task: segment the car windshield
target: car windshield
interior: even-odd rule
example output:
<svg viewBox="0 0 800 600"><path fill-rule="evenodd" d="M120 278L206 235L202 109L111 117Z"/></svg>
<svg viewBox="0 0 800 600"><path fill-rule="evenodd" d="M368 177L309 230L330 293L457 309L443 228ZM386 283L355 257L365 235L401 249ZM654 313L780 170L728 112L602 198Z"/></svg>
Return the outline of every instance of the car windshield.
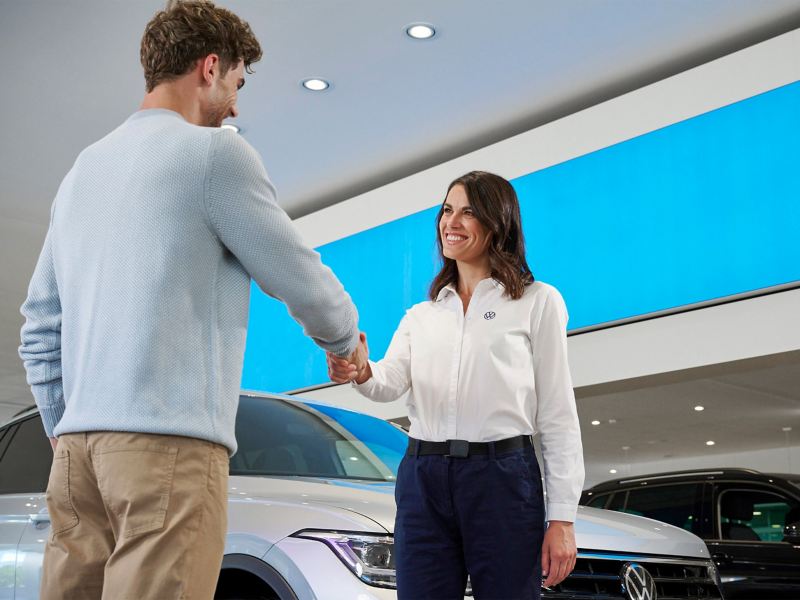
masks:
<svg viewBox="0 0 800 600"><path fill-rule="evenodd" d="M402 430L383 420L363 414L323 405L260 397L241 396L236 425L237 452L230 460L230 475L294 476L394 482L399 464L407 445L407 436Z"/></svg>

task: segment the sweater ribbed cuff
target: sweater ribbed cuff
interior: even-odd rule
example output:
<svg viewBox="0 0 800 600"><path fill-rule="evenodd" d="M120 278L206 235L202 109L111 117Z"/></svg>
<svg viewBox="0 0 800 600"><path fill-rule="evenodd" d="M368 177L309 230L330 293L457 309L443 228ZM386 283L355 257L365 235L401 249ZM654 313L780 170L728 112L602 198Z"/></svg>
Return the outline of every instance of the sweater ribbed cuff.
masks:
<svg viewBox="0 0 800 600"><path fill-rule="evenodd" d="M45 431L48 437L54 437L53 431L62 418L65 410L65 405L63 402L57 405L46 407L40 407L39 410Z"/></svg>

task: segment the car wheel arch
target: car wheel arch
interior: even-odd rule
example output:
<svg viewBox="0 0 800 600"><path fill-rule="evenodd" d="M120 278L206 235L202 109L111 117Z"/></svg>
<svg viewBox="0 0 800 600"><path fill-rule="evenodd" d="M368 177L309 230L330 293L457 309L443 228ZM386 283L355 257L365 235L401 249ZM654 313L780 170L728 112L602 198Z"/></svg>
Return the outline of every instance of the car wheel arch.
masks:
<svg viewBox="0 0 800 600"><path fill-rule="evenodd" d="M245 554L228 554L223 557L220 578L220 583L224 581L223 574L235 572L243 572L253 576L269 587L278 600L299 600L295 592L278 571L270 565L257 557ZM216 598L234 599L237 590L221 590L218 583ZM235 588L235 584L230 586ZM221 591L224 595L219 595ZM234 595L230 595L233 591Z"/></svg>

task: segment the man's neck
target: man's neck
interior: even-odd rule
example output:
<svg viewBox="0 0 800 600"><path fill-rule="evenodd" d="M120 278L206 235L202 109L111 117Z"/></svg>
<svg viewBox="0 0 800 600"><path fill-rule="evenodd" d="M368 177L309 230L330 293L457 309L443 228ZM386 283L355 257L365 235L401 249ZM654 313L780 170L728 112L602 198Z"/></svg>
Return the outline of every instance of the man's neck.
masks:
<svg viewBox="0 0 800 600"><path fill-rule="evenodd" d="M193 89L183 79L172 82L168 82L157 85L152 91L146 94L140 106L140 110L155 109L165 109L173 111L181 115L187 122L197 125L204 125L201 108Z"/></svg>

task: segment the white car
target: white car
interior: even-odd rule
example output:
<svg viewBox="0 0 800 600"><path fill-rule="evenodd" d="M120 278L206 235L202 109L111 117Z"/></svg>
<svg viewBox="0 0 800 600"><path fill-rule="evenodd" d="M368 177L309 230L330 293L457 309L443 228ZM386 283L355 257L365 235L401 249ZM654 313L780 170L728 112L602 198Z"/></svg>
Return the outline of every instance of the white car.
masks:
<svg viewBox="0 0 800 600"><path fill-rule="evenodd" d="M393 543L395 474L408 442L405 431L383 420L352 411L276 395L242 395L237 420L238 451L230 462L229 521L225 552L216 598L231 600L396 600ZM579 556L575 571L565 582L542 594L547 598L655 600L721 598L716 571L704 542L689 532L652 520L603 510L580 507L576 527ZM44 544L50 527L44 496L52 455L36 411L32 409L0 427L0 600L35 600L38 594Z"/></svg>

